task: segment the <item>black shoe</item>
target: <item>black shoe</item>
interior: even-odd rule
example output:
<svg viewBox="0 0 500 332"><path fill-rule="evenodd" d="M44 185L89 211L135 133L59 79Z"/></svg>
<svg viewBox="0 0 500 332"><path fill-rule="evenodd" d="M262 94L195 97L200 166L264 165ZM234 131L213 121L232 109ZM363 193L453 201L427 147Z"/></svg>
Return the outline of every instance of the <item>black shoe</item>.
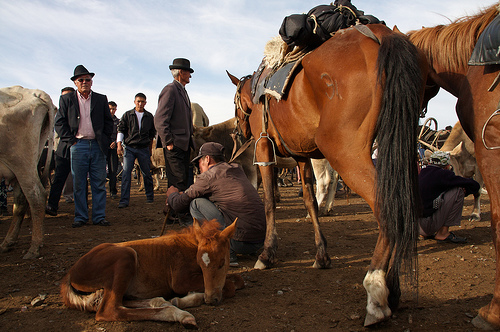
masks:
<svg viewBox="0 0 500 332"><path fill-rule="evenodd" d="M128 207L128 204L124 203L119 203L118 206L118 208L124 208Z"/></svg>
<svg viewBox="0 0 500 332"><path fill-rule="evenodd" d="M148 204L154 203L154 199L147 199L146 203L150 203Z"/></svg>
<svg viewBox="0 0 500 332"><path fill-rule="evenodd" d="M94 225L103 226L111 226L111 224L107 221L103 219L104 220L99 221L98 223L94 223Z"/></svg>
<svg viewBox="0 0 500 332"><path fill-rule="evenodd" d="M118 195L116 194L111 194L111 198L113 199L117 199L118 197Z"/></svg>
<svg viewBox="0 0 500 332"><path fill-rule="evenodd" d="M51 216L57 216L57 210L53 208L52 207L47 205L45 209L45 213Z"/></svg>
<svg viewBox="0 0 500 332"><path fill-rule="evenodd" d="M72 228L78 228L83 226L87 224L86 223L78 221L74 221L72 225Z"/></svg>

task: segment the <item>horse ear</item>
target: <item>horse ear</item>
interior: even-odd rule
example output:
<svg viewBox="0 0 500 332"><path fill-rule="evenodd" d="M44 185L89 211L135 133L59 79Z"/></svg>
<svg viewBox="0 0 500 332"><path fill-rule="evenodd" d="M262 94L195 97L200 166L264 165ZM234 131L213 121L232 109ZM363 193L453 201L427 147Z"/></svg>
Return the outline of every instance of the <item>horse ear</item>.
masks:
<svg viewBox="0 0 500 332"><path fill-rule="evenodd" d="M237 218L236 218L231 225L225 228L221 233L221 237L224 237L228 239L232 238L236 230Z"/></svg>
<svg viewBox="0 0 500 332"><path fill-rule="evenodd" d="M232 82L235 86L238 86L238 84L240 80L238 78L231 74L226 70L226 72Z"/></svg>
<svg viewBox="0 0 500 332"><path fill-rule="evenodd" d="M395 32L400 33L402 32L398 29L397 25L394 25L393 30Z"/></svg>

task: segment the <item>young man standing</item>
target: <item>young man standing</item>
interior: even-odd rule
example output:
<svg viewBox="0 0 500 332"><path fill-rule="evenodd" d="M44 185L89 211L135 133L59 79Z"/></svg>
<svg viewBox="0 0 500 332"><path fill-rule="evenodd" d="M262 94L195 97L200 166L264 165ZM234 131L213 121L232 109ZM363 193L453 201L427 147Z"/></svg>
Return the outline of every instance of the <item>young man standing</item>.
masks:
<svg viewBox="0 0 500 332"><path fill-rule="evenodd" d="M128 207L130 198L131 173L134 166L135 159L137 159L143 176L146 195L148 204L154 202L153 182L150 170L150 160L152 148L152 143L156 133L154 125L154 116L144 108L146 104L146 96L142 93L138 93L134 99L135 108L125 113L122 117L118 126L117 147L118 156L123 154L123 168L121 188L121 196L118 208L124 208Z"/></svg>

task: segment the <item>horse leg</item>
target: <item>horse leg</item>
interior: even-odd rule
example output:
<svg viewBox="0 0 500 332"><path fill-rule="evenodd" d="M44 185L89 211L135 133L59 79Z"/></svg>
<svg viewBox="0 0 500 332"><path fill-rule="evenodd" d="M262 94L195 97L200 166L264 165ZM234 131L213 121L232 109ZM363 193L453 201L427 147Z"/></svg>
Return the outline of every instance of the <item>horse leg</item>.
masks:
<svg viewBox="0 0 500 332"><path fill-rule="evenodd" d="M264 243L264 248L257 261L254 266L255 269L262 269L269 268L277 262L276 253L278 245L277 240L277 235L275 217L276 201L275 203L274 184L276 181L274 170L274 166L271 164L266 164L274 160L272 144L274 144L266 139L262 139L256 144L255 153L255 157L257 161L264 164L259 165L260 174L261 174L264 193L264 203L266 218L266 235Z"/></svg>
<svg viewBox="0 0 500 332"><path fill-rule="evenodd" d="M315 261L313 265L314 268L331 268L331 260L326 251L327 246L327 242L321 231L318 216L318 206L313 191L313 182L312 167L310 159L306 159L304 160L297 160L302 181L303 195L303 199L305 206L309 213L313 224L315 237L315 242L317 250Z"/></svg>
<svg viewBox="0 0 500 332"><path fill-rule="evenodd" d="M333 208L335 196L337 188L339 177L338 173L328 164L327 167L330 168L331 172L331 178L327 191L328 192L326 200L324 209L324 213L325 215L329 215Z"/></svg>
<svg viewBox="0 0 500 332"><path fill-rule="evenodd" d="M477 192L477 195L474 195L474 205L473 210L469 218L470 221L480 221L481 219L480 215L481 211L480 202L480 190L478 194Z"/></svg>
<svg viewBox="0 0 500 332"><path fill-rule="evenodd" d="M364 325L367 326L383 321L389 318L391 314L389 298L392 298L391 302L397 304L400 292L397 271L389 268L393 249L390 245L386 232L381 225L376 213L375 214L380 230L374 252L368 270L364 279L363 284L367 293L367 312ZM370 206L372 211L376 211L375 206L375 169L371 161L370 152L370 148L365 151L363 149L357 150L350 146L346 148L337 144L335 147L331 147L328 151L336 151L335 155L323 154L330 160L331 166L340 173L345 184L355 192L365 199ZM356 168L356 172L352 172L352 165L349 160L357 160ZM343 156L339 159L335 156Z"/></svg>
<svg viewBox="0 0 500 332"><path fill-rule="evenodd" d="M171 304L181 309L191 307L196 307L200 306L205 303L204 297L204 293L194 292L182 297L176 297L170 300Z"/></svg>
<svg viewBox="0 0 500 332"><path fill-rule="evenodd" d="M496 257L497 262L500 261L500 238L499 234L500 230L500 182L497 177L500 171L500 155L499 150L488 151L484 149L479 133L479 137L475 138L476 156L490 199L491 223L491 228ZM476 327L484 329L498 329L500 326L500 265L497 263L496 269L493 297L490 303L479 310L478 316L475 317L472 322Z"/></svg>

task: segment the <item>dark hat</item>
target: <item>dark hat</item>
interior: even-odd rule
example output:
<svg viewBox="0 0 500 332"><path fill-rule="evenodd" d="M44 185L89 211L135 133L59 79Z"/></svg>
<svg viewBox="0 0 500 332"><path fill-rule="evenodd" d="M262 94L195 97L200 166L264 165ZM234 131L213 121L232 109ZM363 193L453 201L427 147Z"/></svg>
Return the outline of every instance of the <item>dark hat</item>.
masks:
<svg viewBox="0 0 500 332"><path fill-rule="evenodd" d="M182 58L177 58L173 60L173 64L168 66L170 70L175 69L182 69L187 70L191 73L195 72L194 71L191 67L190 69L190 62L188 59Z"/></svg>
<svg viewBox="0 0 500 332"><path fill-rule="evenodd" d="M198 156L194 158L191 162L193 163L197 162L200 158L207 155L211 156L215 156L224 157L224 146L216 142L208 142L206 143L205 143L200 147Z"/></svg>
<svg viewBox="0 0 500 332"><path fill-rule="evenodd" d="M71 77L71 81L72 81L76 80L79 76L86 75L91 75L91 77L94 77L95 74L94 73L90 73L83 65L79 65L75 67L74 71L74 75L75 76Z"/></svg>

